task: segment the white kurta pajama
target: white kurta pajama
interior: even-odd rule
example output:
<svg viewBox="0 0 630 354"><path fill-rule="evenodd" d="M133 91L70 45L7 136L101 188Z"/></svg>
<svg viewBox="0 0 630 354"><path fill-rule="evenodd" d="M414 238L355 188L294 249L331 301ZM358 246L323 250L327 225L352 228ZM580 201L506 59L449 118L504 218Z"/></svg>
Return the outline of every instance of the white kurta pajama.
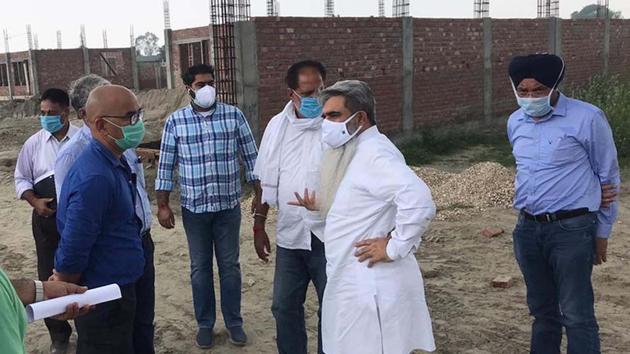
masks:
<svg viewBox="0 0 630 354"><path fill-rule="evenodd" d="M407 354L416 349L431 351L435 350L430 317L425 299L422 276L413 252L419 247L421 238L435 214L435 207L428 187L408 168L402 155L387 137L379 133L375 126L358 135L357 150L340 184L325 222L324 240L326 253L328 282L325 291L322 308L322 330L324 353L332 354ZM369 238L383 237L391 232L392 237L388 244L387 253L393 262L376 264L371 268L367 267L368 261L360 263L355 255L357 242ZM317 222L316 213L307 213L311 222Z"/></svg>

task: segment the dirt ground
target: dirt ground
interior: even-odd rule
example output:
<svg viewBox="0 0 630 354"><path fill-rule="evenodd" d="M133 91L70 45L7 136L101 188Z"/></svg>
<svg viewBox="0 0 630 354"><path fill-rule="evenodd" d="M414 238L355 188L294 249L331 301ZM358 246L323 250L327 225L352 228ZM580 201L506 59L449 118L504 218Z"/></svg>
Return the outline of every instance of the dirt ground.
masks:
<svg viewBox="0 0 630 354"><path fill-rule="evenodd" d="M515 212L509 209L494 209L479 213L466 215L455 220L435 221L425 237L417 257L424 274L428 301L432 316L438 353L526 353L528 349L530 322L525 303L525 287L513 256L511 234L516 218ZM235 348L228 343L220 315L217 324L217 345L211 351L201 351L194 346L195 324L189 278L189 259L181 218L177 215L177 227L172 230L165 230L154 224L156 280L156 347L158 353L275 353L275 324L270 310L274 262L265 264L258 260L254 251L250 217L244 217L241 230L241 263L243 278L243 293L242 310L250 344L243 348ZM33 277L36 273L36 258L30 224L31 211L26 202L15 200L12 177L12 164L21 144L28 135L36 131L37 121L8 122L4 119L0 124L0 221L0 265L13 277ZM596 309L601 329L602 353L630 353L630 295L630 274L627 270L630 247L630 231L626 225L630 220L630 201L623 192L618 225L610 242L608 263L595 268L593 275L596 294ZM26 343L27 353L45 353L49 344L48 334L42 321L29 325ZM306 313L311 352L315 352L317 305L311 289L306 306ZM500 274L516 278L516 284L510 289L497 289L490 286L491 280ZM479 232L488 225L505 229L505 234L493 239L482 237ZM449 170L456 170L464 166L454 166L450 157ZM275 229L272 219L267 231ZM148 177L154 175L154 170L147 170Z"/></svg>

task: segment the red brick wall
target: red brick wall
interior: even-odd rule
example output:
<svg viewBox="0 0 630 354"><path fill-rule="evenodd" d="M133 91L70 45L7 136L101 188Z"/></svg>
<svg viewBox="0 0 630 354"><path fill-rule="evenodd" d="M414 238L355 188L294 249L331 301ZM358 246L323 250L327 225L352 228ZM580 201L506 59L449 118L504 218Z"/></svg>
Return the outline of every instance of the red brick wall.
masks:
<svg viewBox="0 0 630 354"><path fill-rule="evenodd" d="M67 89L71 82L84 75L84 66L82 49L52 49L48 50L41 50L35 51L35 59L37 67L40 92L52 87Z"/></svg>
<svg viewBox="0 0 630 354"><path fill-rule="evenodd" d="M14 52L10 54L11 58L11 62L21 62L29 59L29 55L28 51L22 51L20 52ZM14 86L14 96L27 96L31 94L29 90L28 86L23 85L23 86ZM8 98L9 92L9 86L0 86L0 96L7 96ZM0 64L6 64L6 56L4 53L0 53ZM31 86L31 93L33 89ZM30 77L30 72L28 74ZM15 80L13 84L15 85Z"/></svg>
<svg viewBox="0 0 630 354"><path fill-rule="evenodd" d="M139 85L141 90L162 88L166 87L166 72L161 62L139 62L138 67Z"/></svg>
<svg viewBox="0 0 630 354"><path fill-rule="evenodd" d="M198 38L202 38L206 39L209 38L209 26L198 27L185 29L175 30L172 31L171 60L174 83L175 87L183 87L183 83L181 77L182 70L186 70L188 68L181 68L180 61L179 43L175 43L176 41L193 39ZM208 58L211 57L212 50L209 48Z"/></svg>
<svg viewBox="0 0 630 354"><path fill-rule="evenodd" d="M549 51L549 20L545 19L527 20L529 19L515 19L503 20L492 19L492 32L493 46L492 50L493 94L493 104L494 112L498 115L508 113L517 108L515 99L508 75L508 67L511 59L515 56Z"/></svg>
<svg viewBox="0 0 630 354"><path fill-rule="evenodd" d="M402 82L402 52L401 23L400 19L384 18L266 18L255 18L258 49L258 70L260 75L259 90L259 110L262 129L269 120L283 108L287 101L285 78L287 69L295 62L306 59L313 59L321 61L326 65L328 72L327 85L345 79L357 79L366 81L372 87L377 99L377 119L382 132L398 132L401 128L402 102L401 98Z"/></svg>
<svg viewBox="0 0 630 354"><path fill-rule="evenodd" d="M596 74L603 72L603 67L604 33L605 25L603 20L580 20L576 21L566 20L562 22L562 55L565 61L566 69L565 73L564 86L568 88L585 84Z"/></svg>
<svg viewBox="0 0 630 354"><path fill-rule="evenodd" d="M89 49L90 69L91 73L99 75L105 78L115 84L122 85L129 88L133 88L133 78L131 58L131 53L129 48L101 48L97 49ZM113 68L116 74L107 71L103 60L101 54L107 59L111 58L115 59L109 63L111 64L115 64Z"/></svg>
<svg viewBox="0 0 630 354"><path fill-rule="evenodd" d="M609 72L612 74L621 75L626 77L630 77L630 26L628 20L612 20L611 23L610 48L609 57Z"/></svg>
<svg viewBox="0 0 630 354"><path fill-rule="evenodd" d="M414 122L416 127L449 123L456 121L482 119L483 115L483 33L482 20L422 19L414 19Z"/></svg>

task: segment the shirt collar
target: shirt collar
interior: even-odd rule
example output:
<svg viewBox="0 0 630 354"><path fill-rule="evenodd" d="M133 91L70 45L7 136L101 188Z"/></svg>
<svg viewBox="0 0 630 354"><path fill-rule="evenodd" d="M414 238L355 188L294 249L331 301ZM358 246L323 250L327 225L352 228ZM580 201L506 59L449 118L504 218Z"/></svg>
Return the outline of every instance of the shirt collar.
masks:
<svg viewBox="0 0 630 354"><path fill-rule="evenodd" d="M568 99L563 93L559 93L559 97L557 102L555 106L550 113L540 119L538 122L546 121L550 119L555 116L562 116L562 117L566 116L567 111ZM521 108L520 112L520 116L518 118L519 121L527 120L533 122L533 118L528 115L527 116Z"/></svg>
<svg viewBox="0 0 630 354"><path fill-rule="evenodd" d="M68 140L73 136L77 129L71 124L69 124L69 126L68 130L66 134L62 140L57 142L64 142ZM48 132L50 131L44 130L44 132L46 135L46 140L49 141L52 139L57 140L53 133Z"/></svg>
<svg viewBox="0 0 630 354"><path fill-rule="evenodd" d="M94 149L102 155L112 166L116 167L121 166L121 161L108 149L101 143L97 140L96 139L92 139L91 144L93 148Z"/></svg>

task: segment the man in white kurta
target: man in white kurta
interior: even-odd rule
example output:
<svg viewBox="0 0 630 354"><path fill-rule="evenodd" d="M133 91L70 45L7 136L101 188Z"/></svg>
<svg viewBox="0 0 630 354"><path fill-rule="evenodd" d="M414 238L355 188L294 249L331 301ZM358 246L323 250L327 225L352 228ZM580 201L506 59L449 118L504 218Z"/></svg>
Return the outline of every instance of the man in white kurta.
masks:
<svg viewBox="0 0 630 354"><path fill-rule="evenodd" d="M316 211L308 212L311 222L325 221L324 238L328 279L322 307L322 325L324 352L328 354L407 354L416 348L432 352L435 348L430 317L425 299L422 276L414 254L419 246L421 238L435 214L435 207L428 188L405 163L404 157L388 138L378 131L374 115L374 98L367 84L357 81L342 81L325 90L321 95L324 106L323 141L332 148L325 153L322 163L320 198L306 191L304 197L296 194L297 204Z"/></svg>
<svg viewBox="0 0 630 354"><path fill-rule="evenodd" d="M307 60L295 63L288 70L286 78L289 101L281 112L273 117L265 129L254 171L262 186L262 203L254 213L254 243L258 257L267 262L270 242L265 229L265 223L269 207L276 207L278 211L276 227L276 256L273 293L272 312L276 321L276 341L279 354L308 354L308 348L305 324L304 304L309 283L313 283L318 299L321 304L326 283L326 262L323 242L323 229L310 229L303 220L301 208L287 204L294 199L294 191L315 187L319 177L319 163L310 162L321 160L322 146L321 140L322 108L318 99L326 74L324 66L317 61ZM322 354L321 340L318 340L318 353Z"/></svg>

